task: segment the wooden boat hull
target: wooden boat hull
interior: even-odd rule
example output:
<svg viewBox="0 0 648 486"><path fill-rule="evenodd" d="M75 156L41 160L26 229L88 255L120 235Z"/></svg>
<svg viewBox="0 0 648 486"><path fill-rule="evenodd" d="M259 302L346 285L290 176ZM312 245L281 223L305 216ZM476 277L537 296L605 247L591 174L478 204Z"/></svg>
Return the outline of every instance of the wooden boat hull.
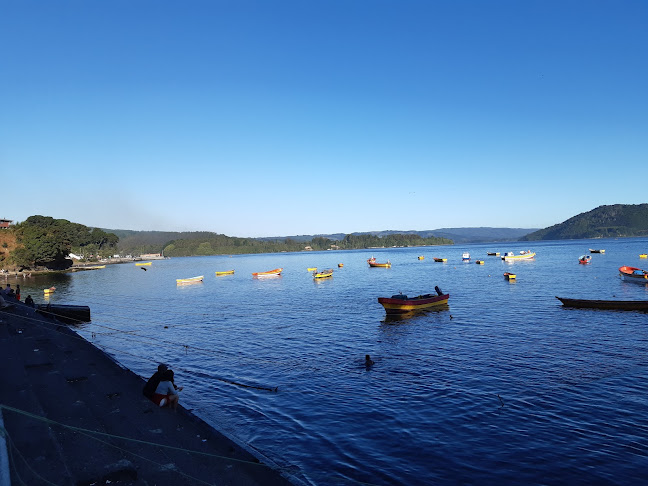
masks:
<svg viewBox="0 0 648 486"><path fill-rule="evenodd" d="M391 263L378 263L370 262L369 265L370 267L379 268L389 268L391 267Z"/></svg>
<svg viewBox="0 0 648 486"><path fill-rule="evenodd" d="M152 264L152 262L148 262L142 263L138 262L134 264L137 266L151 266Z"/></svg>
<svg viewBox="0 0 648 486"><path fill-rule="evenodd" d="M235 271L234 270L231 270L227 271L216 271L215 274L217 276L231 275L235 273Z"/></svg>
<svg viewBox="0 0 648 486"><path fill-rule="evenodd" d="M320 272L313 272L313 277L316 279L323 279L332 277L333 273L333 269L331 269Z"/></svg>
<svg viewBox="0 0 648 486"><path fill-rule="evenodd" d="M388 298L378 297L378 302L382 305L388 315L398 315L405 314L440 306L447 305L450 294L444 294L440 295L434 294L427 294L408 299L407 296L395 296Z"/></svg>
<svg viewBox="0 0 648 486"><path fill-rule="evenodd" d="M87 306L55 304L40 304L36 306L36 311L44 315L52 316L65 323L91 322L90 312L90 308Z"/></svg>
<svg viewBox="0 0 648 486"><path fill-rule="evenodd" d="M275 277L280 276L283 270L283 268L278 268L269 271L263 272L252 273L253 278L260 278Z"/></svg>
<svg viewBox="0 0 648 486"><path fill-rule="evenodd" d="M631 310L648 311L648 300L636 301L608 300L597 300L579 299L563 298L556 296L556 298L562 302L564 306L579 308L591 308L613 310Z"/></svg>
<svg viewBox="0 0 648 486"><path fill-rule="evenodd" d="M643 284L648 284L648 272L635 267L623 266L619 268L619 273L623 280L636 283Z"/></svg>
<svg viewBox="0 0 648 486"><path fill-rule="evenodd" d="M183 285L188 284L199 283L203 282L204 276L195 276L197 277L193 277L184 279L176 279L177 286L178 285Z"/></svg>

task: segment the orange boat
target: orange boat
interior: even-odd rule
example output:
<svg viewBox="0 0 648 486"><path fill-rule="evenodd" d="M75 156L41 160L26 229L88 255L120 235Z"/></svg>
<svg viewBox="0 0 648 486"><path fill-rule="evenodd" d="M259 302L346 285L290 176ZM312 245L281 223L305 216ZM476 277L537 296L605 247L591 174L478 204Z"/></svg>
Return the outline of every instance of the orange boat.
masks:
<svg viewBox="0 0 648 486"><path fill-rule="evenodd" d="M582 264L590 264L591 262L591 256L589 255L582 255L579 259L579 263Z"/></svg>
<svg viewBox="0 0 648 486"><path fill-rule="evenodd" d="M264 272L252 273L253 278L260 278L273 277L280 276L283 270L283 268L278 268L268 271Z"/></svg>
<svg viewBox="0 0 648 486"><path fill-rule="evenodd" d="M369 262L369 266L371 267L386 268L390 268L391 266L391 264L389 260L385 263Z"/></svg>
<svg viewBox="0 0 648 486"><path fill-rule="evenodd" d="M623 280L629 281L641 284L648 284L648 272L639 268L626 266L619 267L619 273Z"/></svg>
<svg viewBox="0 0 648 486"><path fill-rule="evenodd" d="M417 311L427 309L448 304L449 294L443 294L440 289L436 287L437 294L428 294L411 297L401 294L394 295L390 298L378 297L378 302L384 307L387 314L392 315L408 314Z"/></svg>

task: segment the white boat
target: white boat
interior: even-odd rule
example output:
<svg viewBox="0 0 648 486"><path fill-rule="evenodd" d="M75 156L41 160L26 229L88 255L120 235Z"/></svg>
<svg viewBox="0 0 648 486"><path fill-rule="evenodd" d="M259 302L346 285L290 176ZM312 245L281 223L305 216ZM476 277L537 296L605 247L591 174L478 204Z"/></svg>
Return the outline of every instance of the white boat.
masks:
<svg viewBox="0 0 648 486"><path fill-rule="evenodd" d="M507 261L514 261L534 259L536 253L529 250L524 250L517 254L513 252L506 252L501 258L502 260Z"/></svg>
<svg viewBox="0 0 648 486"><path fill-rule="evenodd" d="M469 253L468 252L464 252L462 255L462 260L465 261L469 261L470 259L471 258Z"/></svg>

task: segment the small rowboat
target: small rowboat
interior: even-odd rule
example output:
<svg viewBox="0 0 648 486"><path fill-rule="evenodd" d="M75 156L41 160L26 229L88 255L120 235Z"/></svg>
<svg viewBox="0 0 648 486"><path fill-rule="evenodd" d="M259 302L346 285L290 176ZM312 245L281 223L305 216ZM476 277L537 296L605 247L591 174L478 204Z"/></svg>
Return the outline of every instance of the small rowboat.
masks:
<svg viewBox="0 0 648 486"><path fill-rule="evenodd" d="M449 294L444 294L439 291L435 294L428 294L411 297L401 294L394 295L390 298L379 297L378 301L384 308L388 315L394 315L407 314L413 312L440 306L448 304Z"/></svg>
<svg viewBox="0 0 648 486"><path fill-rule="evenodd" d="M476 260L475 263L479 265L484 265L484 261L482 260Z"/></svg>
<svg viewBox="0 0 648 486"><path fill-rule="evenodd" d="M513 252L506 252L504 256L501 257L502 260L507 261L512 261L525 260L534 259L536 253L529 250L527 251L521 251L519 255L517 255Z"/></svg>
<svg viewBox="0 0 648 486"><path fill-rule="evenodd" d="M590 253L605 253L605 250L603 249L589 249Z"/></svg>
<svg viewBox="0 0 648 486"><path fill-rule="evenodd" d="M391 266L391 264L389 260L385 263L378 263L374 261L375 262L369 262L369 266L371 267L384 268L390 268Z"/></svg>
<svg viewBox="0 0 648 486"><path fill-rule="evenodd" d="M648 258L648 254L641 254L640 253L639 258L644 259Z"/></svg>
<svg viewBox="0 0 648 486"><path fill-rule="evenodd" d="M345 265L343 263L339 263L338 266L340 268L341 268Z"/></svg>
<svg viewBox="0 0 648 486"><path fill-rule="evenodd" d="M504 275L504 278L510 281L511 280L516 280L516 274L511 273L507 272L506 272L502 275Z"/></svg>
<svg viewBox="0 0 648 486"><path fill-rule="evenodd" d="M434 261L437 262L447 262L447 258L434 258Z"/></svg>
<svg viewBox="0 0 648 486"><path fill-rule="evenodd" d="M49 287L51 288L44 289L44 293L47 294L53 293L56 289L55 287Z"/></svg>
<svg viewBox="0 0 648 486"><path fill-rule="evenodd" d="M151 266L152 264L152 262L138 262L134 264L137 266Z"/></svg>
<svg viewBox="0 0 648 486"><path fill-rule="evenodd" d="M563 298L556 296L556 298L562 302L564 306L579 308L590 308L614 310L633 310L648 311L648 300L635 300L631 301L615 300L595 300L579 299Z"/></svg>
<svg viewBox="0 0 648 486"><path fill-rule="evenodd" d="M648 272L635 267L623 266L619 268L619 273L623 280L627 281L634 282L641 284L648 284Z"/></svg>
<svg viewBox="0 0 648 486"><path fill-rule="evenodd" d="M306 271L310 272L313 272L317 270L317 267L310 267L306 269L308 270Z"/></svg>
<svg viewBox="0 0 648 486"><path fill-rule="evenodd" d="M258 278L275 277L280 276L283 270L283 268L278 268L268 271L264 272L252 273L253 278Z"/></svg>
<svg viewBox="0 0 648 486"><path fill-rule="evenodd" d="M216 271L215 274L217 276L231 275L235 273L235 271L233 270L230 270L226 271Z"/></svg>
<svg viewBox="0 0 648 486"><path fill-rule="evenodd" d="M203 282L203 280L204 276L197 276L195 277L188 278L182 279L176 279L177 286L178 285L180 285L198 283Z"/></svg>
<svg viewBox="0 0 648 486"><path fill-rule="evenodd" d="M314 271L312 276L316 279L320 279L332 277L333 273L333 269L327 269L320 272Z"/></svg>
<svg viewBox="0 0 648 486"><path fill-rule="evenodd" d="M418 260L424 260L425 257L424 256L420 256L419 255Z"/></svg>
<svg viewBox="0 0 648 486"><path fill-rule="evenodd" d="M589 255L583 255L579 257L579 264L590 264L591 262L591 256Z"/></svg>

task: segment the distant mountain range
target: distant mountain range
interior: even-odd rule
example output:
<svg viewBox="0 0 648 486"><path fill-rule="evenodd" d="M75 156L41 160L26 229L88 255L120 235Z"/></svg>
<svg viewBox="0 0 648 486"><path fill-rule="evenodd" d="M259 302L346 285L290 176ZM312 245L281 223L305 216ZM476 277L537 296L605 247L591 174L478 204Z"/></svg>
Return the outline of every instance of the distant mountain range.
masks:
<svg viewBox="0 0 648 486"><path fill-rule="evenodd" d="M388 230L352 233L352 235L372 235L383 237L397 234L417 235L423 238L437 237L451 240L456 244L571 239L580 239L610 237L648 236L648 204L628 205L617 204L602 206L588 212L582 213L563 222L544 229L524 228L500 228L486 227L442 228L430 230ZM173 232L118 230L103 229L117 235L120 239L118 246L122 252L144 253L161 252L164 247L171 242L180 242L184 240L213 240L218 234L210 232ZM328 234L278 236L255 238L223 237L238 240L237 245L245 245L244 240L270 243L289 240L293 243L311 242L315 239L326 239L341 242L347 235L343 233Z"/></svg>
<svg viewBox="0 0 648 486"><path fill-rule="evenodd" d="M600 206L588 212L579 214L561 223L527 234L520 238L524 241L574 239L605 238L612 237L631 237L648 236L648 204L626 205L619 204Z"/></svg>
<svg viewBox="0 0 648 486"><path fill-rule="evenodd" d="M410 230L389 230L353 233L353 235L374 235L382 237L398 234L413 234L425 238L437 237L453 240L455 244L486 242L515 241L527 234L535 231L535 229L479 227L481 228L447 228L420 231ZM210 232L181 232L147 231L105 229L104 231L113 233L119 237L118 249L124 254L159 253L168 244L173 241L188 240L209 240L218 234ZM297 242L309 242L316 238L324 238L336 241L345 239L346 233L337 233L333 234L307 235L296 235L253 238L249 239L268 242L290 240Z"/></svg>
<svg viewBox="0 0 648 486"><path fill-rule="evenodd" d="M440 237L453 240L455 244L462 243L475 243L509 241L517 241L523 236L536 231L536 229L508 228L477 227L475 228L445 228L419 231L415 230L390 230L363 232L356 232L351 234L358 235L370 234L381 237L396 234L416 234L423 238L432 237ZM310 241L315 237L321 237L333 240L341 240L347 235L343 233L338 233L334 234L302 235L267 237L258 239L269 241L288 238L297 241Z"/></svg>

